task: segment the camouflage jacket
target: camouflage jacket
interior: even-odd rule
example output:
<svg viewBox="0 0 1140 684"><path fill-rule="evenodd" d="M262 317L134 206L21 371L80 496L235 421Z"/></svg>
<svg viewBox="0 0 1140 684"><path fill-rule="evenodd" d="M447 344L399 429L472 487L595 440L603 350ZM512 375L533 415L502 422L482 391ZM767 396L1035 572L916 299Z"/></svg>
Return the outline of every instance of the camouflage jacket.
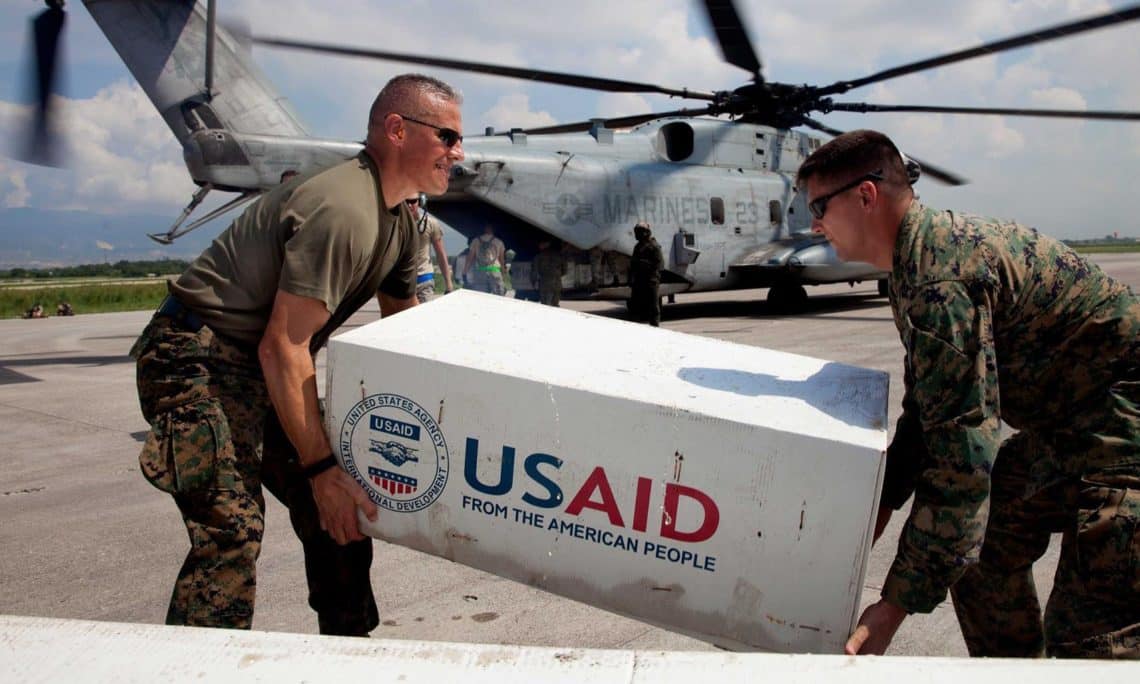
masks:
<svg viewBox="0 0 1140 684"><path fill-rule="evenodd" d="M916 200L905 215L896 240L889 298L906 355L904 408L889 453L883 504L898 506L914 491L916 497L881 595L911 612L930 612L970 564L977 561L985 529L992 466L998 447L1002 420L1020 431L1088 433L1104 420L1107 388L1120 378L1140 373L1140 303L1130 290L1060 242L1021 225L922 207ZM1042 456L1029 469L1042 483L1106 464L1089 463L1091 456L1075 453L1058 463Z"/></svg>

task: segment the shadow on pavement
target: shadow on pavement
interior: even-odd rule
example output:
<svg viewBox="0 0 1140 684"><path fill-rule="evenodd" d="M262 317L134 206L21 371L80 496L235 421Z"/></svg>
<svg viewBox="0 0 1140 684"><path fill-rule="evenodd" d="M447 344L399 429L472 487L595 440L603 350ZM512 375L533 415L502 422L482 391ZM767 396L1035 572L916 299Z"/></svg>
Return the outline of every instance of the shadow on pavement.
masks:
<svg viewBox="0 0 1140 684"><path fill-rule="evenodd" d="M705 318L794 319L843 312L855 312L887 308L887 300L874 294L823 295L809 298L800 311L794 312L779 311L761 299L749 299L682 302L662 305L662 321L669 321ZM614 302L612 308L590 311L594 314L617 319L627 319L628 313L624 303ZM881 320L869 317L862 320Z"/></svg>

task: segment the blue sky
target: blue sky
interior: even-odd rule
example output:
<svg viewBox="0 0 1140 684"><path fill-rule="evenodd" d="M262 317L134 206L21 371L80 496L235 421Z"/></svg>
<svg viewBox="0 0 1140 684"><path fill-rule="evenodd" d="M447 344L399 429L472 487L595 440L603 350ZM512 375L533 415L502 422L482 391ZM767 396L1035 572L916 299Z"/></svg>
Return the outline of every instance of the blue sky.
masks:
<svg viewBox="0 0 1140 684"><path fill-rule="evenodd" d="M243 18L256 33L589 74L705 90L742 86L747 75L723 62L696 3L685 0L582 0L558 3L485 0L478 2L347 0L221 0L221 14ZM952 189L922 181L918 187L923 201L940 206L1018 219L1059 237L1093 237L1113 233L1140 236L1132 201L1140 163L1140 123L1109 123L917 114L833 114L819 118L837 129L868 127L888 132L906 151L967 176L972 184ZM78 0L71 0L69 17L65 93L73 153L68 169L43 169L0 156L0 208L22 207L79 209L108 214L143 212L177 215L193 190L174 139ZM1089 0L931 0L919 3L896 0L737 0L769 81L824 84L1100 12L1119 3ZM1140 22L888 81L849 93L841 99L886 103L1140 110ZM388 77L410 69L399 65L256 48L253 56L316 136L359 140L368 104ZM439 70L432 72L463 89L466 133L481 133L484 127L525 127L698 104L655 97L605 94ZM19 130L28 18L43 5L32 0L8 0L0 8L0 139L11 140Z"/></svg>

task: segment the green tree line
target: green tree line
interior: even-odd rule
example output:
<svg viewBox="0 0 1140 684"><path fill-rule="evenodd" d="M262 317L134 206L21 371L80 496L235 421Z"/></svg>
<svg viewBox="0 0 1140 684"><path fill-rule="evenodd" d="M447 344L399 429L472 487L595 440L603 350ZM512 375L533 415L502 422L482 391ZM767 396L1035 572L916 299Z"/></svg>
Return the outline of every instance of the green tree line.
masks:
<svg viewBox="0 0 1140 684"><path fill-rule="evenodd" d="M0 280L30 279L108 277L109 278L132 278L180 274L189 266L188 261L179 260L131 261L122 260L114 263L91 264L43 269L22 268L18 267L5 270L0 269Z"/></svg>

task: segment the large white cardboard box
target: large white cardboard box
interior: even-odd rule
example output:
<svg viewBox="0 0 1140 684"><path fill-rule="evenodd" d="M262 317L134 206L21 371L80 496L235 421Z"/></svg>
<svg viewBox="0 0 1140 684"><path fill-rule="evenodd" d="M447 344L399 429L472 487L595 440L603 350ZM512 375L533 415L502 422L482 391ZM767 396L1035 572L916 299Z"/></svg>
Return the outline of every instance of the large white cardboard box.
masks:
<svg viewBox="0 0 1140 684"><path fill-rule="evenodd" d="M381 508L378 522L363 526L369 534L734 649L839 653L856 619L884 464L888 374L483 294L459 292L337 336L328 345L327 425L340 460Z"/></svg>

